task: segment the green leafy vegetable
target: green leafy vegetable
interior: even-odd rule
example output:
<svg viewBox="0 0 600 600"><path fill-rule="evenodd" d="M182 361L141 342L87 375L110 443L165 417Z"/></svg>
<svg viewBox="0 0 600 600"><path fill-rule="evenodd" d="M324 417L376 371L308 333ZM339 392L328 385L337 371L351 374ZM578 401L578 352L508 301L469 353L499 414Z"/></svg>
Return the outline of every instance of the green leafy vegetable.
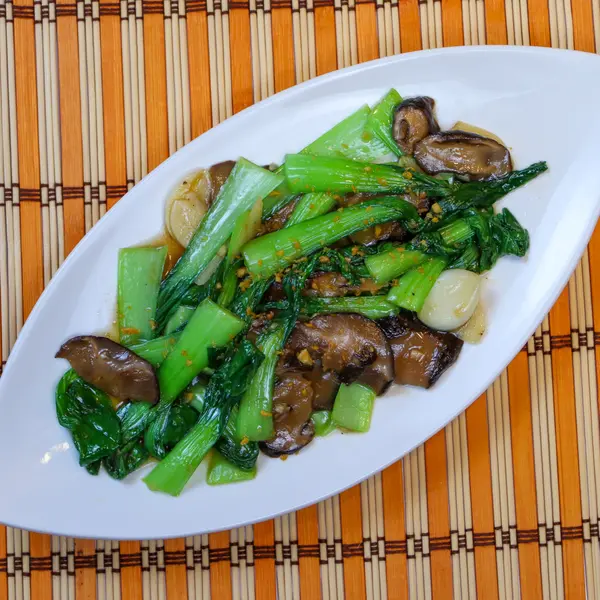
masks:
<svg viewBox="0 0 600 600"><path fill-rule="evenodd" d="M146 431L144 437L144 444L148 452L154 457L160 459L164 458L170 451L188 432L198 421L198 413L192 406L177 401L164 410L159 412Z"/></svg>
<svg viewBox="0 0 600 600"><path fill-rule="evenodd" d="M160 329L165 325L171 313L177 306L180 298L216 255L218 251L231 235L236 221L243 212L248 210L261 198L265 197L282 182L283 178L240 157L211 207L191 239L183 255L170 272L161 285L158 301L157 321Z"/></svg>
<svg viewBox="0 0 600 600"><path fill-rule="evenodd" d="M236 430L238 419L239 411L237 406L233 406L226 426L221 437L216 443L215 448L221 454L231 463L239 469L246 471L254 469L259 453L259 448L257 443L239 436Z"/></svg>
<svg viewBox="0 0 600 600"><path fill-rule="evenodd" d="M217 451L213 451L211 456L207 474L207 483L210 485L218 485L246 481L254 479L256 475L256 467L254 466L248 470L242 469L234 464Z"/></svg>
<svg viewBox="0 0 600 600"><path fill-rule="evenodd" d="M331 411L325 410L313 412L311 416L311 421L313 422L315 429L315 435L323 437L328 435L336 429L336 425L331 416Z"/></svg>
<svg viewBox="0 0 600 600"><path fill-rule="evenodd" d="M238 348L230 353L210 379L206 392L204 410L199 420L186 436L176 446L152 471L144 480L151 490L163 492L178 496L202 460L222 435L230 415L231 408L239 401L256 369L264 357L249 341L243 340Z"/></svg>
<svg viewBox="0 0 600 600"><path fill-rule="evenodd" d="M365 432L369 430L371 421L372 413L376 396L375 392L367 386L356 382L350 385L341 384L336 397L331 415L332 421L338 426L344 429L357 432Z"/></svg>
<svg viewBox="0 0 600 600"><path fill-rule="evenodd" d="M416 208L407 201L394 197L373 199L332 213L326 214L257 238L247 244L243 250L244 259L247 267L253 277L265 278L273 275L295 261L356 232L371 226L393 220L402 221L408 229L417 230L421 224Z"/></svg>
<svg viewBox="0 0 600 600"><path fill-rule="evenodd" d="M118 321L120 342L127 346L142 340L148 340L154 338L156 308L159 288L167 252L167 246L155 247L124 248L119 251L118 270Z"/></svg>
<svg viewBox="0 0 600 600"><path fill-rule="evenodd" d="M395 89L391 89L373 109L367 119L365 130L371 133L384 143L389 151L400 157L403 153L394 139L392 131L395 109L402 101L402 97Z"/></svg>
<svg viewBox="0 0 600 600"><path fill-rule="evenodd" d="M112 454L118 448L120 441L120 423L107 395L84 382L73 370L69 370L62 377L57 387L56 394L56 407L59 424L71 432L73 442L79 454L79 462L81 466L88 466L97 461Z"/></svg>

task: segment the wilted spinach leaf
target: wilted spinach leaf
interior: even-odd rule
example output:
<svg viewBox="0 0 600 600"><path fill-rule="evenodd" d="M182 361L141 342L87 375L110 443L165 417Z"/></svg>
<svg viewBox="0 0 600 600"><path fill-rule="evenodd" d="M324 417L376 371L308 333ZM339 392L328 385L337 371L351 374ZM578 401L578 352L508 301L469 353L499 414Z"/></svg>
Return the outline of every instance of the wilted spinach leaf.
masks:
<svg viewBox="0 0 600 600"><path fill-rule="evenodd" d="M198 412L188 405L179 402L175 402L166 410L159 413L146 431L144 437L144 445L148 452L154 457L158 459L164 458L169 452L187 433L196 423L199 417Z"/></svg>
<svg viewBox="0 0 600 600"><path fill-rule="evenodd" d="M58 420L60 424L71 432L73 442L79 454L80 465L88 467L89 472L96 474L99 467L93 464L112 453L118 448L120 441L120 423L108 397L105 393L92 387L81 379L73 370L68 370L61 379L56 389L56 407Z"/></svg>

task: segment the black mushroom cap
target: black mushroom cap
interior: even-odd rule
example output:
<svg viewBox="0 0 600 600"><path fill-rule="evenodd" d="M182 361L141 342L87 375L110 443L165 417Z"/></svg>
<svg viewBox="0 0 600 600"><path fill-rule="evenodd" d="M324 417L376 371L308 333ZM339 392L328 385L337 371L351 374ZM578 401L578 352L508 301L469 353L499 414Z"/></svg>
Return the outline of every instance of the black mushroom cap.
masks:
<svg viewBox="0 0 600 600"><path fill-rule="evenodd" d="M394 139L402 151L406 154L412 154L416 143L431 134L437 133L440 129L434 115L434 109L435 103L433 99L429 97L415 97L404 100L395 110L392 131Z"/></svg>
<svg viewBox="0 0 600 600"><path fill-rule="evenodd" d="M315 432L314 425L311 420L313 393L311 384L303 377L302 373L294 372L287 372L279 380L274 389L273 404L273 419L275 434L273 439L259 444L261 450L269 456L274 457L297 452L312 441Z"/></svg>
<svg viewBox="0 0 600 600"><path fill-rule="evenodd" d="M273 415L275 434L273 439L260 445L262 451L270 456L295 453L312 440L314 429L310 416L313 410L324 410L331 409L340 384L356 381L370 386L377 394L381 394L391 384L394 374L393 354L384 333L374 321L360 315L350 314L317 315L308 322L299 322L292 333L278 363L276 374L278 381L274 390Z"/></svg>
<svg viewBox="0 0 600 600"><path fill-rule="evenodd" d="M310 370L317 363L324 372L335 371L340 382L347 383L358 381L371 386L377 394L382 393L393 380L393 358L390 347L384 334L375 322L363 316L355 314L316 315L309 322L301 322L297 324L286 346L282 359L292 365L303 366Z"/></svg>
<svg viewBox="0 0 600 600"><path fill-rule="evenodd" d="M120 400L141 400L154 403L159 401L159 386L155 372L151 364L123 346L105 337L93 336L77 336L64 343L56 354L56 358L63 358L67 359L77 374L88 383Z"/></svg>
<svg viewBox="0 0 600 600"><path fill-rule="evenodd" d="M412 385L427 388L433 385L446 370L457 360L464 342L452 333L436 331L423 324L411 313L400 313L399 315L378 320L379 325L388 339L394 356L395 364L395 383L403 385Z"/></svg>
<svg viewBox="0 0 600 600"><path fill-rule="evenodd" d="M431 175L445 172L456 174L468 180L483 180L492 179L506 174L512 171L512 162L509 150L498 141L469 132L457 131L445 131L428 136L416 144L414 151L414 157L420 168Z"/></svg>
<svg viewBox="0 0 600 600"><path fill-rule="evenodd" d="M213 165L209 168L209 176L211 184L210 205L217 197L221 188L229 176L236 164L236 161L227 160Z"/></svg>

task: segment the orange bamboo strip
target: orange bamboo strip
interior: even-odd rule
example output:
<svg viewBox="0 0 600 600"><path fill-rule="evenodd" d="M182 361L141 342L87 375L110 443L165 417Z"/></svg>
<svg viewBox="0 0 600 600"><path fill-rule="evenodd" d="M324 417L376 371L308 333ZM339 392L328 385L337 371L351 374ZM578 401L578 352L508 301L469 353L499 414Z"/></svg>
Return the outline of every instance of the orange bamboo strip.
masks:
<svg viewBox="0 0 600 600"><path fill-rule="evenodd" d="M538 519L535 500L536 496L531 401L529 389L528 357L522 352L512 362L508 368L509 397L510 405L512 452L513 457L514 481L517 527L518 531L537 531ZM519 548L519 562L521 591L524 598L533 599L542 597L542 589L539 546L535 544L521 544Z"/></svg>
<svg viewBox="0 0 600 600"><path fill-rule="evenodd" d="M95 600L97 591L97 575L95 569L81 567L75 570L76 600ZM94 540L75 539L75 552L76 562L83 557L92 557L96 560L95 544Z"/></svg>
<svg viewBox="0 0 600 600"><path fill-rule="evenodd" d="M340 507L342 527L342 541L344 545L352 545L358 548L358 552L351 556L343 557L344 573L344 587L347 598L356 599L366 598L365 577L363 562L362 542L363 538L361 519L361 493L360 486L356 486L340 494Z"/></svg>
<svg viewBox="0 0 600 600"><path fill-rule="evenodd" d="M321 594L320 575L319 557L317 551L314 556L299 558L300 583L301 593L302 597L311 598L316 598ZM314 546L318 548L318 522L317 507L314 505L296 512L298 539L299 546Z"/></svg>
<svg viewBox="0 0 600 600"><path fill-rule="evenodd" d="M555 400L555 417L561 520L562 528L581 526L581 495L579 473L575 400L573 385L573 367L570 347L552 350L553 387ZM570 599L585 598L585 589L583 543L582 539L566 539L563 532L563 552L564 584ZM565 289L550 313L550 330L552 335L570 335L570 323L568 290Z"/></svg>
<svg viewBox="0 0 600 600"><path fill-rule="evenodd" d="M208 28L206 11L191 13L187 15L189 72L190 84L190 102L192 135L193 139L212 127L211 108L210 79L208 42Z"/></svg>
<svg viewBox="0 0 600 600"><path fill-rule="evenodd" d="M582 51L591 52L595 52L594 23L592 5L591 1L580 0L572 2L571 6L573 23L573 35L574 49Z"/></svg>
<svg viewBox="0 0 600 600"><path fill-rule="evenodd" d="M529 25L530 43L534 46L542 46L547 47L551 46L550 33L549 9L547 0L528 0L529 16Z"/></svg>
<svg viewBox="0 0 600 600"><path fill-rule="evenodd" d="M442 22L443 42L444 46L454 46L463 45L464 39L462 9L462 0L446 0L442 4Z"/></svg>
<svg viewBox="0 0 600 600"><path fill-rule="evenodd" d="M358 58L359 62L363 62L375 59L379 57L379 46L377 34L377 23L376 8L375 3L358 3L356 6L356 19L358 50Z"/></svg>
<svg viewBox="0 0 600 600"><path fill-rule="evenodd" d="M422 46L420 20L418 0L399 0L400 35L402 52L407 52L420 50Z"/></svg>
<svg viewBox="0 0 600 600"><path fill-rule="evenodd" d="M443 429L425 444L425 451L427 490L428 522L430 538L450 537L450 527L448 510L449 496L445 433ZM438 550L432 549L430 558L431 564L432 591L433 599L444 598L452 588L452 566L450 550L442 549ZM464 509L460 505L459 510Z"/></svg>
<svg viewBox="0 0 600 600"><path fill-rule="evenodd" d="M295 77L294 58L294 48L292 30L292 11L288 8L274 8L271 13L272 25L272 30L277 33L273 35L273 59L275 91L278 92L292 86L296 83Z"/></svg>
<svg viewBox="0 0 600 600"><path fill-rule="evenodd" d="M145 81L146 101L146 114L148 166L149 170L153 169L166 159L169 154L169 140L167 102L166 64L165 51L165 28L163 14L149 14L144 16Z"/></svg>
<svg viewBox="0 0 600 600"><path fill-rule="evenodd" d="M507 44L507 32L506 21L505 4L504 0L485 0L485 9L486 35L488 44Z"/></svg>
<svg viewBox="0 0 600 600"><path fill-rule="evenodd" d="M225 600L232 598L231 569L231 564L229 559L230 539L229 532L225 531L209 535L209 548L211 552L210 572L211 594L214 598ZM212 555L214 550L219 550L223 551L227 554L226 559L218 560L213 560Z"/></svg>
<svg viewBox="0 0 600 600"><path fill-rule="evenodd" d="M316 59L317 75L321 75L332 71L337 68L337 57L335 27L335 18L333 6L315 7L315 27Z"/></svg>
<svg viewBox="0 0 600 600"><path fill-rule="evenodd" d="M36 78L31 75L36 72L34 34L34 24L32 20L19 19L14 21L15 80L16 86L18 155L20 187L27 189L38 189L40 182L38 133ZM24 317L28 316L43 288L42 236L40 202L21 202L22 297ZM30 5L34 2L17 2L16 5Z"/></svg>
<svg viewBox="0 0 600 600"><path fill-rule="evenodd" d="M175 598L173 599L185 598L187 593L187 581L186 564L166 564L166 588L167 598ZM165 553L179 553L184 556L186 550L185 543L185 538L178 538L165 540L164 545Z"/></svg>
<svg viewBox="0 0 600 600"><path fill-rule="evenodd" d="M85 222L83 196L82 134L81 129L81 104L78 78L72 75L79 72L77 25L76 16L65 16L57 19L60 114L63 116L60 120L62 166L62 183L65 188L72 187L81 188L81 194L77 197L68 197L63 199L64 211L64 234L65 254L69 253L83 236L85 232ZM59 0L59 4L65 3L69 0Z"/></svg>
<svg viewBox="0 0 600 600"><path fill-rule="evenodd" d="M140 543L136 541L120 542L121 568L121 594L124 599L133 598L133 599L142 597L142 574L140 566L128 566L122 558L127 555L140 555L141 552Z"/></svg>
<svg viewBox="0 0 600 600"><path fill-rule="evenodd" d="M384 470L382 475L383 489L383 502L385 521L385 534L386 542L391 551L386 551L386 564L387 586L389 600L406 600L408 596L408 580L406 552L397 551L406 544L405 523L405 514L403 485L402 462L400 461ZM396 551L391 552L392 544Z"/></svg>
<svg viewBox="0 0 600 600"><path fill-rule="evenodd" d="M116 15L102 15L101 20L101 34L102 56L101 65L103 85L103 107L104 137L107 150L105 153L107 186L125 186L127 182L126 167L124 98L123 85L122 62L121 27L120 17ZM107 208L112 207L119 197L110 196L107 200Z"/></svg>
<svg viewBox="0 0 600 600"><path fill-rule="evenodd" d="M476 541L478 533L488 533L494 531L493 505L492 498L490 452L488 433L486 400L486 396L482 396L466 410L469 457L469 471L471 484L473 532ZM498 599L498 582L497 577L496 554L493 546L477 547L475 541L475 565L478 596L484 597L488 600Z"/></svg>
<svg viewBox="0 0 600 600"><path fill-rule="evenodd" d="M46 591L52 588L52 572L50 568L46 568L42 570L32 570L30 576L31 594L32 598L43 598ZM46 559L49 566L51 558L51 536L32 532L29 535L30 551L31 559L42 558Z"/></svg>
<svg viewBox="0 0 600 600"><path fill-rule="evenodd" d="M275 600L277 596L275 572L275 559L270 557L265 559L257 555L256 549L254 561L255 567L255 588L256 600ZM254 525L254 544L255 548L274 548L274 524L273 519Z"/></svg>
<svg viewBox="0 0 600 600"><path fill-rule="evenodd" d="M233 110L234 114L251 105L253 101L252 59L251 52L250 19L249 12L245 9L235 9L229 11L230 39L235 41L230 45L231 59L231 67ZM258 80L255 85L261 85Z"/></svg>

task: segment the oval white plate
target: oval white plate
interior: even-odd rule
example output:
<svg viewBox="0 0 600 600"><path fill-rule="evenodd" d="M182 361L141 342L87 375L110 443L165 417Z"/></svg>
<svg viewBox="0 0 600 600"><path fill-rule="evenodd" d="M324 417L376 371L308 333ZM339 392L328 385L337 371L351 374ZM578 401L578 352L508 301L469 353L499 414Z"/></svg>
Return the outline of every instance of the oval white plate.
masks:
<svg viewBox="0 0 600 600"><path fill-rule="evenodd" d="M136 539L180 536L234 527L302 507L342 490L403 456L459 414L487 387L523 345L559 294L592 232L600 208L600 120L597 116L597 100L600 95L600 59L592 55L526 48L478 47L416 53L368 63L315 79L250 108L190 143L132 189L77 247L48 286L23 329L0 381L0 521L23 528L83 537ZM179 499L149 492L138 475L122 483L103 475L91 477L78 464L68 433L55 422L54 389L67 364L52 357L61 343L72 335L106 330L112 320L115 300L118 249L150 238L162 230L164 201L170 189L190 170L241 155L262 164L280 160L285 153L296 151L365 102L373 103L393 85L404 96L428 94L437 100L439 123L447 128L460 119L495 132L511 147L517 168L538 160L547 160L551 170L501 203L509 207L530 231L532 244L527 260L503 259L487 277L485 294L490 328L481 346L465 348L456 366L430 391L396 387L377 402L370 432L362 435L336 434L317 441L285 462L262 457L256 480L234 486L210 487L204 483L202 468Z"/></svg>

